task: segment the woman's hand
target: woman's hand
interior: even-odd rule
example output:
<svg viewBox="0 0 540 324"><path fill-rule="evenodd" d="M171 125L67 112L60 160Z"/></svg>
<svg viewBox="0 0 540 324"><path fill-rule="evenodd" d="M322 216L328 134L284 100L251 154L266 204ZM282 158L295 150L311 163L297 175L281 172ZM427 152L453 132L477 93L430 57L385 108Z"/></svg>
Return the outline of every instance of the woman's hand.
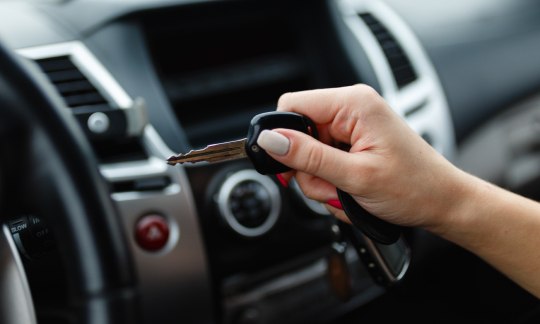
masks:
<svg viewBox="0 0 540 324"><path fill-rule="evenodd" d="M283 176L289 179L294 175L307 197L327 203L327 208L342 220L347 220L343 211L328 204L337 199L336 187L351 194L357 202L374 215L393 223L408 226L420 226L462 246L483 258L533 294L540 298L540 259L538 249L540 242L540 204L497 187L459 170L447 161L411 130L401 118L393 112L379 95L367 86L359 85L350 87L309 91L285 94L279 100L279 110L296 112L308 116L317 124L320 135L320 141L300 132L284 129L262 132L257 143L274 158L295 170ZM336 149L344 144L351 147L346 151Z"/></svg>
<svg viewBox="0 0 540 324"><path fill-rule="evenodd" d="M436 152L401 119L372 88L362 85L348 87L288 93L280 97L277 110L296 112L307 116L316 123L320 136L319 141L300 132L286 129L278 129L262 132L258 142L272 157L296 170L283 175L287 180L294 176L307 197L326 203L329 210L342 220L348 221L343 211L327 203L337 200L336 187L351 194L357 202L374 215L396 224L429 228L436 228L459 202L459 193L462 189L460 179L462 173ZM347 147L346 152L336 147Z"/></svg>

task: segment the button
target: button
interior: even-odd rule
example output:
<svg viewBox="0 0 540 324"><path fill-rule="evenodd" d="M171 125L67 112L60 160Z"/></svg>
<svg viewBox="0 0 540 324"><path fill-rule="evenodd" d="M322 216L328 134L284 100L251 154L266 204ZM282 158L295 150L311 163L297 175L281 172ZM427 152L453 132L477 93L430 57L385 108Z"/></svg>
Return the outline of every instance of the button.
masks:
<svg viewBox="0 0 540 324"><path fill-rule="evenodd" d="M170 231L169 225L164 217L156 214L150 214L139 219L136 225L135 234L136 240L140 247L146 250L155 251L162 249L166 244L168 240Z"/></svg>
<svg viewBox="0 0 540 324"><path fill-rule="evenodd" d="M267 219L271 211L270 195L263 185L256 181L248 181L250 180L240 183L234 188L229 198L230 208L233 215L240 224L248 228L256 228L261 226Z"/></svg>
<svg viewBox="0 0 540 324"><path fill-rule="evenodd" d="M106 132L109 128L110 124L110 120L109 118L105 113L101 112L96 112L92 114L88 117L87 123L88 129L92 132L97 134L101 134Z"/></svg>
<svg viewBox="0 0 540 324"><path fill-rule="evenodd" d="M268 177L260 174L254 170L247 169L238 171L228 176L219 189L217 196L217 202L220 214L233 231L245 237L258 237L268 232L276 223L279 217L281 206L281 198L279 190L275 182Z"/></svg>

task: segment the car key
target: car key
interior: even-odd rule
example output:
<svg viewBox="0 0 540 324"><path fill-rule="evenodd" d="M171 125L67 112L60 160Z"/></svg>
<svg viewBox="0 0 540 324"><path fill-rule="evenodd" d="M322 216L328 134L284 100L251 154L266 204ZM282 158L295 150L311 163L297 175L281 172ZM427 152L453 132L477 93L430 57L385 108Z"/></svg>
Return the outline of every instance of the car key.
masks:
<svg viewBox="0 0 540 324"><path fill-rule="evenodd" d="M206 161L211 163L238 159L248 157L258 172L262 174L276 174L288 171L291 169L273 159L262 149L257 144L257 139L262 131L278 128L286 128L300 131L313 137L318 138L317 126L307 117L296 113L275 111L256 115L251 121L246 139L209 145L202 149L170 157L166 162L171 165L189 162L194 163ZM372 215L357 203L352 196L338 189L338 196L345 212L353 224L357 227L368 237L382 244L391 244L397 241L401 234L401 227L386 222Z"/></svg>
<svg viewBox="0 0 540 324"><path fill-rule="evenodd" d="M193 150L185 154L180 154L169 158L167 162L172 165L189 162L194 163L206 161L211 163L238 159L248 157L251 161L258 172L262 174L278 174L291 169L273 159L262 149L258 146L256 142L261 132L265 130L279 128L287 128L303 132L318 139L317 128L313 122L308 118L299 114L286 112L269 112L256 115L251 121L247 137L239 140L209 145L202 149L198 150Z"/></svg>

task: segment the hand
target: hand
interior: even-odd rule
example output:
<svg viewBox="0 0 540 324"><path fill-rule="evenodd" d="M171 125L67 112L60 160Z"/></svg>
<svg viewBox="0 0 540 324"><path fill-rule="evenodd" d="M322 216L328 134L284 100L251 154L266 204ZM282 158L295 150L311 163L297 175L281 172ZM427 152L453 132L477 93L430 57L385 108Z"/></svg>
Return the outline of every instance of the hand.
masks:
<svg viewBox="0 0 540 324"><path fill-rule="evenodd" d="M402 225L423 227L471 251L487 261L536 296L540 298L540 260L537 249L540 244L540 204L502 189L457 169L420 138L385 102L373 89L363 85L349 87L309 91L285 94L279 99L278 110L296 112L310 117L317 125L320 135L320 141L300 132L286 129L265 130L260 135L257 143L274 158L295 170L284 175L287 179L294 176L307 197L326 203L329 210L341 219L347 221L346 216L342 210L329 206L328 202L337 199L336 187L351 194L357 202L374 215L390 222ZM351 147L347 151L339 150L343 143Z"/></svg>
<svg viewBox="0 0 540 324"><path fill-rule="evenodd" d="M283 175L287 180L294 176L307 197L326 203L337 199L336 187L351 194L359 204L373 214L387 221L401 225L431 228L438 227L445 217L451 215L450 211L459 205L459 192L463 190L461 178L465 175L447 161L412 130L386 103L373 89L363 84L349 87L298 92L285 94L279 99L278 110L294 112L309 116L317 125L320 136L319 141L300 132L286 129L278 129L262 132L258 142L272 157L296 170ZM348 221L343 211L327 204L327 208L342 220ZM347 152L337 149L345 144L350 147Z"/></svg>

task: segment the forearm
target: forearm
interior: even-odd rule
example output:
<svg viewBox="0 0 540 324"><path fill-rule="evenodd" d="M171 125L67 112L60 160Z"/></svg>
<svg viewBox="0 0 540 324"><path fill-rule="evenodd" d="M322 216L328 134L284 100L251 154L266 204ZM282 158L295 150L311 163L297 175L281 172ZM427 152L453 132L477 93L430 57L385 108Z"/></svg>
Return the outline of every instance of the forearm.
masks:
<svg viewBox="0 0 540 324"><path fill-rule="evenodd" d="M467 188L463 193L460 203L449 211L450 215L446 215L444 223L432 231L478 255L534 295L540 298L540 204L502 189L470 175L461 174L461 180Z"/></svg>
<svg viewBox="0 0 540 324"><path fill-rule="evenodd" d="M536 296L540 297L540 204L503 190L459 170L452 165L415 133L384 101L372 88L362 85L341 88L316 90L286 94L281 97L278 104L279 110L295 112L309 116L318 126L320 141L300 132L285 129L269 130L265 139L258 142L273 158L295 170L287 176L294 176L307 197L324 203L336 198L336 187L351 194L365 209L384 220L400 225L422 227L460 245L481 257ZM349 152L344 152L333 147L335 143L351 144ZM339 218L346 220L343 210L326 205Z"/></svg>

